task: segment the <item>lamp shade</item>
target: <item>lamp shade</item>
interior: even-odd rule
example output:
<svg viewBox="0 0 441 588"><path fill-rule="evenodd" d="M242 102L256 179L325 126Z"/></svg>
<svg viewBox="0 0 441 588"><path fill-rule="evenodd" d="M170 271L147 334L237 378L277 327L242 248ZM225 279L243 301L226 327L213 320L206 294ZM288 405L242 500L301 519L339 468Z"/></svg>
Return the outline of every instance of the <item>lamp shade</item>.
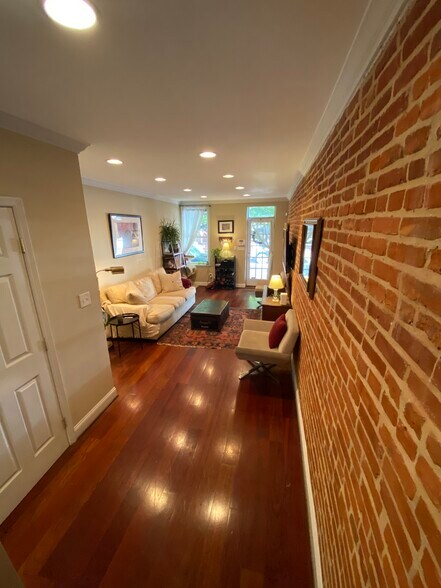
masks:
<svg viewBox="0 0 441 588"><path fill-rule="evenodd" d="M272 275L269 283L269 287L274 290L278 290L283 288L284 286L282 279L280 275L276 274L277 275Z"/></svg>

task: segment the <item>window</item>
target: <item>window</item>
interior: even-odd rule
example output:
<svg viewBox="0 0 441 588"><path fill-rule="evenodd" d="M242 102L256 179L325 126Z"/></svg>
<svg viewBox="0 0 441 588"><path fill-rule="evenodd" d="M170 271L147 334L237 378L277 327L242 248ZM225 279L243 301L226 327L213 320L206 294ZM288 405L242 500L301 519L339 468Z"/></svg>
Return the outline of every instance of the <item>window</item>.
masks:
<svg viewBox="0 0 441 588"><path fill-rule="evenodd" d="M209 247L208 224L208 207L198 206L184 206L181 208L182 244L182 249L186 255L191 256L189 263L197 265L207 265L209 260Z"/></svg>
<svg viewBox="0 0 441 588"><path fill-rule="evenodd" d="M252 206L247 208L247 215L248 219L253 218L275 218L275 206Z"/></svg>

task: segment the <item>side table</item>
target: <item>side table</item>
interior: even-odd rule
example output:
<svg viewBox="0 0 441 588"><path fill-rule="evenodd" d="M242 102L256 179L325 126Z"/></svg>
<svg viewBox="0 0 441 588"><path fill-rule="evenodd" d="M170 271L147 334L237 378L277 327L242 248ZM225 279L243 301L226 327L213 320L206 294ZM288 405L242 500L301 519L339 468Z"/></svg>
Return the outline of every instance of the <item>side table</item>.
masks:
<svg viewBox="0 0 441 588"><path fill-rule="evenodd" d="M262 300L262 320L274 321L282 314L286 313L291 307L289 304L285 305L280 304L280 301L273 301L272 296L268 296Z"/></svg>
<svg viewBox="0 0 441 588"><path fill-rule="evenodd" d="M132 313L126 313L111 317L108 322L110 329L112 344L115 338L118 344L118 351L119 357L121 357L120 346L120 342L118 328L126 326L131 325L132 331L132 336L135 340L135 333L134 326L136 325L139 334L139 338L141 342L141 348L143 348L143 341L141 336L141 332L139 318L138 314ZM116 330L116 338L114 335L113 328L117 329Z"/></svg>

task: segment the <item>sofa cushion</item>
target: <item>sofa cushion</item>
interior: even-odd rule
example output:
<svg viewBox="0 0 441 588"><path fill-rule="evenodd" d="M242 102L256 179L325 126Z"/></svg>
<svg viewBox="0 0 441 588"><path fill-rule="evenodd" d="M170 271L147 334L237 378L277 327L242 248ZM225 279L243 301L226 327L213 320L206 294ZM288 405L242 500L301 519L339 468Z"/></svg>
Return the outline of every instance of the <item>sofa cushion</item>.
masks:
<svg viewBox="0 0 441 588"><path fill-rule="evenodd" d="M281 314L274 323L269 333L269 338L268 336L269 343L269 347L272 349L277 348L282 340L287 330L287 324L285 314Z"/></svg>
<svg viewBox="0 0 441 588"><path fill-rule="evenodd" d="M167 293L169 292L185 290L185 289L182 283L182 278L181 273L182 272L178 271L170 274L159 274L160 279L162 288L162 292Z"/></svg>
<svg viewBox="0 0 441 588"><path fill-rule="evenodd" d="M185 298L185 300L187 300L195 296L196 290L196 288L192 286L191 288L176 291L168 292L165 294L168 296L175 296Z"/></svg>
<svg viewBox="0 0 441 588"><path fill-rule="evenodd" d="M127 290L134 286L133 282L129 281L130 282L124 282L107 288L105 292L107 297L112 304L118 304L127 302Z"/></svg>
<svg viewBox="0 0 441 588"><path fill-rule="evenodd" d="M154 324L158 324L166 321L173 313L175 309L172 305L159 304L155 304L150 307L149 312L147 316L147 322Z"/></svg>
<svg viewBox="0 0 441 588"><path fill-rule="evenodd" d="M146 276L139 279L134 282L135 286L139 289L144 297L148 301L155 297L157 294L152 277Z"/></svg>
<svg viewBox="0 0 441 588"><path fill-rule="evenodd" d="M127 295L127 301L129 304L140 305L144 305L148 304L149 300L137 289L136 291L132 290L128 290Z"/></svg>
<svg viewBox="0 0 441 588"><path fill-rule="evenodd" d="M175 309L181 306L185 301L185 297L175 296L170 296L167 294L163 293L150 300L150 304L155 305L157 304L162 305L172 305Z"/></svg>

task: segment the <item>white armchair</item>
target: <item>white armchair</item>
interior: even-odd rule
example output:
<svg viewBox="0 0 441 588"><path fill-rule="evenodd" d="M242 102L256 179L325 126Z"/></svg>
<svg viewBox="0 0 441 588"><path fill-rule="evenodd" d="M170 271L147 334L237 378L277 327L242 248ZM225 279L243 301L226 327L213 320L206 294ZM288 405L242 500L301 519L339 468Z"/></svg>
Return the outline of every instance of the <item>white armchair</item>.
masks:
<svg viewBox="0 0 441 588"><path fill-rule="evenodd" d="M274 323L270 321L247 319L245 320L242 334L238 345L236 349L236 354L238 358L248 361L251 366L249 370L241 375L240 380L256 372L264 372L277 381L277 379L270 371L273 367L287 364L289 365L292 353L299 334L298 324L294 310L291 309L286 312L287 330L278 347L273 349L269 348L269 333Z"/></svg>

